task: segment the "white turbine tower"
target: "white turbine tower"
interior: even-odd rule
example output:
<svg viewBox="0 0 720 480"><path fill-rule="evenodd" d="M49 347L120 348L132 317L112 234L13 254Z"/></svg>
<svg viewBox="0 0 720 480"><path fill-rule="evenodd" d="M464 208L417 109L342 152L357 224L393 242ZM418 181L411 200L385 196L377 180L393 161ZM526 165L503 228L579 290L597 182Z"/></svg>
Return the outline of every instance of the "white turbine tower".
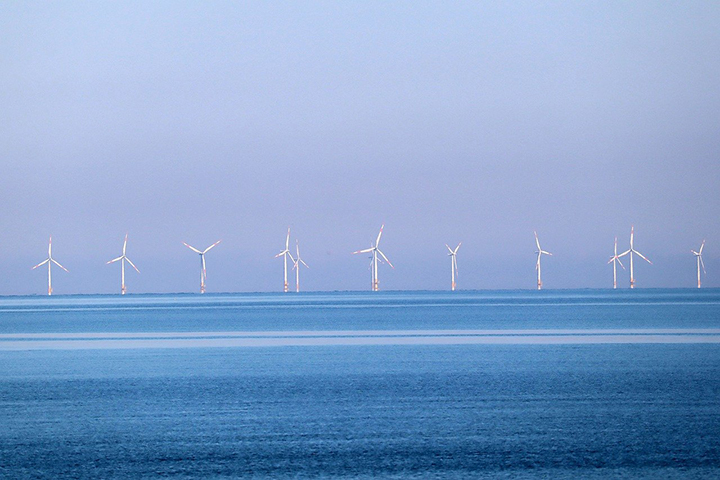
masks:
<svg viewBox="0 0 720 480"><path fill-rule="evenodd" d="M705 243L704 239L698 252L691 250L691 252L696 256L697 262L697 287L701 289L701 278L700 269L702 264L703 273L707 274L706 273L703 260L702 259L702 253Z"/></svg>
<svg viewBox="0 0 720 480"><path fill-rule="evenodd" d="M284 292L288 293L287 269L287 261L288 255L294 264L295 261L290 252L289 249L290 227L288 230L286 240L286 244L285 249L274 257L277 258L283 255L284 265Z"/></svg>
<svg viewBox="0 0 720 480"><path fill-rule="evenodd" d="M634 273L633 262L633 254L635 254L646 261L650 264L653 263L641 254L641 253L634 249L634 226L631 226L630 249L622 253L617 257L622 257L628 254L630 255L630 288L633 289L635 285Z"/></svg>
<svg viewBox="0 0 720 480"><path fill-rule="evenodd" d="M200 258L201 267L200 274L200 293L204 294L206 290L205 283L207 277L206 270L206 266L205 259L204 255L211 249L217 245L222 241L220 239L216 242L208 247L203 251L197 249L184 242L183 243L184 245L196 253L199 254Z"/></svg>
<svg viewBox="0 0 720 480"><path fill-rule="evenodd" d="M378 256L379 254L394 270L394 267L390 261L378 247L384 226L384 223L380 230L375 243L370 248L354 252L352 254L367 253L372 253L371 262L371 270L372 282L371 287L372 291L378 291L379 289L378 271L377 266L379 261Z"/></svg>
<svg viewBox="0 0 720 480"><path fill-rule="evenodd" d="M122 295L126 294L125 275L125 260L139 273L140 273L136 266L133 263L126 255L126 248L127 244L128 234L126 234L123 246L122 255L114 259L107 262L109 264L119 261L121 262L121 293Z"/></svg>
<svg viewBox="0 0 720 480"><path fill-rule="evenodd" d="M299 264L301 263L308 268L310 268L300 257L299 250L299 246L297 240L296 241L296 258L292 260L294 264L293 268L296 272L296 292L299 292Z"/></svg>
<svg viewBox="0 0 720 480"><path fill-rule="evenodd" d="M51 295L53 290L52 288L51 275L51 266L53 262L59 267L67 272L69 271L54 259L52 257L52 239L51 235L49 241L48 254L48 258L31 269L35 269L47 263L48 265L48 295Z"/></svg>
<svg viewBox="0 0 720 480"><path fill-rule="evenodd" d="M626 269L620 260L617 251L617 237L615 237L614 250L614 256L610 258L610 259L607 263L613 263L613 288L616 289L617 285L616 273L617 273L616 267L619 262L624 271Z"/></svg>
<svg viewBox="0 0 720 480"><path fill-rule="evenodd" d="M457 262L456 258L457 252L462 242L461 241L453 251L446 243L446 246L449 252L448 256L451 256L451 290L454 291L456 286L456 277L458 274Z"/></svg>
<svg viewBox="0 0 720 480"><path fill-rule="evenodd" d="M541 290L542 286L541 277L541 262L540 264L542 254L544 254L552 256L553 254L549 252L542 250L540 246L538 236L536 232L534 232L537 247L537 251L534 253L537 253L536 269L537 273L537 290Z"/></svg>

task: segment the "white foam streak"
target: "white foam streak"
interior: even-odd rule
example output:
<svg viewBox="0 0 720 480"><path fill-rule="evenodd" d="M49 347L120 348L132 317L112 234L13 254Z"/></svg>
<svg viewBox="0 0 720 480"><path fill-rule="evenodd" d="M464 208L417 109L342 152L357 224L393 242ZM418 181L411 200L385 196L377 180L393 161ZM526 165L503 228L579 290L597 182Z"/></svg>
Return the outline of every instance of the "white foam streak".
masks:
<svg viewBox="0 0 720 480"><path fill-rule="evenodd" d="M278 347L287 346L342 346L365 345L472 345L495 344L519 345L604 344L641 344L720 343L720 329L598 329L576 330L549 329L545 330L375 330L353 331L287 331L187 332L99 332L77 333L28 333L0 334L0 350L60 350L107 349L194 348Z"/></svg>

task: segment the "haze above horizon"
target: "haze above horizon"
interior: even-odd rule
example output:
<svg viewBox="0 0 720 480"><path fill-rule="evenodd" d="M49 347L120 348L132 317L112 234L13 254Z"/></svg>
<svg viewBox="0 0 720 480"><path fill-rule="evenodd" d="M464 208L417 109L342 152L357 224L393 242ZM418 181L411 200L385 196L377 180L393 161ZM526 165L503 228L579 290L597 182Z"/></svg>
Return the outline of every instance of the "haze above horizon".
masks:
<svg viewBox="0 0 720 480"><path fill-rule="evenodd" d="M654 263L635 263L637 287L694 287L696 278L694 250L705 238L703 287L720 287L720 170L720 4L711 2L491 3L470 2L434 3L183 3L161 1L109 3L8 3L0 5L0 141L3 163L0 194L5 213L0 220L0 295L44 293L46 278L31 267L46 258L48 236L53 235L53 256L71 272L53 271L53 293L119 293L119 266L104 263L117 256L128 232L128 255L142 273L126 271L128 293L198 291L198 259L181 242L203 247L224 240L207 255L207 292L283 290L283 264L273 256L284 247L287 226L310 268L301 273L303 290L369 290L368 261L350 253L370 246L384 222L382 249L396 268L380 265L380 290L449 289L451 272L445 244L462 246L458 253L458 289L535 288L535 230L552 257L542 258L543 289L612 287L613 238L622 252L628 248L631 224L635 226L635 246ZM618 288L628 288L628 272L618 270Z"/></svg>

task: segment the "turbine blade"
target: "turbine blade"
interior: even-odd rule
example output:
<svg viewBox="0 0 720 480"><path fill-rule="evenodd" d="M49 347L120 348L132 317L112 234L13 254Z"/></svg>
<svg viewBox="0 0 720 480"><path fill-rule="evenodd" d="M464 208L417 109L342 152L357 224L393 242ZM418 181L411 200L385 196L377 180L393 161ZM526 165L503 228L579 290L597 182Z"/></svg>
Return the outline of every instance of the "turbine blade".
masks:
<svg viewBox="0 0 720 480"><path fill-rule="evenodd" d="M456 254L460 247L462 243L461 241L457 246L456 249L452 252L455 254Z"/></svg>
<svg viewBox="0 0 720 480"><path fill-rule="evenodd" d="M371 252L375 249L373 248L369 248L367 249L361 250L353 252L351 253L353 254L366 253Z"/></svg>
<svg viewBox="0 0 720 480"><path fill-rule="evenodd" d="M706 274L706 272L703 260L702 261L702 256L699 256L700 262L704 273Z"/></svg>
<svg viewBox="0 0 720 480"><path fill-rule="evenodd" d="M537 248L540 252L541 248L539 242L538 236L536 232L534 231L535 240L536 242Z"/></svg>
<svg viewBox="0 0 720 480"><path fill-rule="evenodd" d="M633 250L633 252L649 263L652 264L652 262L642 255L640 252Z"/></svg>
<svg viewBox="0 0 720 480"><path fill-rule="evenodd" d="M383 230L384 226L384 224L382 225L376 240L375 245L377 247L379 243Z"/></svg>
<svg viewBox="0 0 720 480"><path fill-rule="evenodd" d="M204 254L208 252L209 250L213 248L221 242L223 240L219 240L207 248L202 252Z"/></svg>
<svg viewBox="0 0 720 480"><path fill-rule="evenodd" d="M389 265L394 269L394 267L387 257L385 256L383 252L382 252L378 249L377 251L388 264Z"/></svg>
<svg viewBox="0 0 720 480"><path fill-rule="evenodd" d="M282 251L276 255L275 256L274 258L277 258L284 255L284 254L288 252L288 250L283 250L285 251Z"/></svg>
<svg viewBox="0 0 720 480"><path fill-rule="evenodd" d="M126 233L123 246L123 255L125 255L126 251L127 240L128 238L128 234Z"/></svg>
<svg viewBox="0 0 720 480"><path fill-rule="evenodd" d="M622 253L623 254L618 255L618 259L620 257L622 257L630 253L631 251L632 250L628 250Z"/></svg>
<svg viewBox="0 0 720 480"><path fill-rule="evenodd" d="M138 273L140 273L138 269L129 258L125 257L125 258L130 264L137 272Z"/></svg>
<svg viewBox="0 0 720 480"><path fill-rule="evenodd" d="M120 260L125 256L123 255L107 262L106 264L110 264L116 262Z"/></svg>
<svg viewBox="0 0 720 480"><path fill-rule="evenodd" d="M204 255L201 255L202 268L203 276L204 279L207 279L206 266Z"/></svg>
<svg viewBox="0 0 720 480"><path fill-rule="evenodd" d="M184 245L193 251L199 254L200 254L204 253L200 251L194 247L193 247L188 244L184 242L183 243Z"/></svg>
<svg viewBox="0 0 720 480"><path fill-rule="evenodd" d="M50 259L49 258L45 260L38 264L31 268L34 269L35 269L47 263Z"/></svg>
<svg viewBox="0 0 720 480"><path fill-rule="evenodd" d="M306 266L308 268L310 268L304 261L298 258L299 262Z"/></svg>
<svg viewBox="0 0 720 480"><path fill-rule="evenodd" d="M544 254L551 256L553 255L552 253L545 251L540 250L542 251L539 253Z"/></svg>
<svg viewBox="0 0 720 480"><path fill-rule="evenodd" d="M50 260L54 263L59 267L67 272L69 271L63 266L56 261L57 260L52 259Z"/></svg>
<svg viewBox="0 0 720 480"><path fill-rule="evenodd" d="M700 248L699 253L701 255L705 244L705 240L703 240L703 241Z"/></svg>
<svg viewBox="0 0 720 480"><path fill-rule="evenodd" d="M459 271L457 265L457 261L456 256L453 256L453 264L455 271L456 276L459 276Z"/></svg>
<svg viewBox="0 0 720 480"><path fill-rule="evenodd" d="M620 265L623 269L624 271L625 269L625 268L623 264L622 263L618 257L617 260Z"/></svg>
<svg viewBox="0 0 720 480"><path fill-rule="evenodd" d="M453 254L453 250L447 245L449 244L445 244L446 247L450 253L451 254Z"/></svg>

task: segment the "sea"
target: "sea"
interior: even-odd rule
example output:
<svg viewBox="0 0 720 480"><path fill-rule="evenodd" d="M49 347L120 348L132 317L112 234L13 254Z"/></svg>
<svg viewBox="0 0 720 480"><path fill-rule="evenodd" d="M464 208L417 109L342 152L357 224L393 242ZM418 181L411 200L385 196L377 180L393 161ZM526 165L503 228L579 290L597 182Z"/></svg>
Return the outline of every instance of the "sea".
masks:
<svg viewBox="0 0 720 480"><path fill-rule="evenodd" d="M638 289L622 290L363 292L0 297L0 478L469 478L720 478L720 289Z"/></svg>

